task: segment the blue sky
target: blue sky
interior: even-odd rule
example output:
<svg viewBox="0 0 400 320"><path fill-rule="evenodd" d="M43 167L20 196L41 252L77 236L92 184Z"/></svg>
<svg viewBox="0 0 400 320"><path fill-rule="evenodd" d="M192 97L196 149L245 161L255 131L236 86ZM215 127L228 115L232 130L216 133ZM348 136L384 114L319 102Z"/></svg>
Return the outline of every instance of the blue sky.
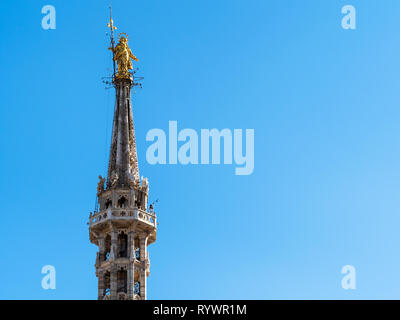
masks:
<svg viewBox="0 0 400 320"><path fill-rule="evenodd" d="M400 62L400 4L397 0L376 1L265 0L141 1L113 0L113 15L119 31L128 33L144 82L133 97L135 122L140 171L150 181L150 200L158 199L159 230L156 243L150 246L151 274L148 280L148 298L153 299L323 299L400 298L399 214L400 202L400 82L399 78ZM112 67L107 37L108 1L1 1L0 8L2 71L0 75L0 190L2 207L0 240L2 244L0 269L1 299L97 299L97 283L94 266L96 247L89 242L87 219L94 206L98 174L105 174L110 140L114 92L106 89L101 80ZM169 120L178 120L178 130L185 128L255 129L255 169L251 176L235 176L234 165L151 165L146 162L146 133L153 128L168 130ZM341 26L341 7L348 3L357 9L357 30L344 30ZM41 28L41 7L50 3L56 7L57 29L46 31ZM341 289L341 268L348 263L357 269L357 290ZM48 263L56 267L57 290L43 290L41 268Z"/></svg>

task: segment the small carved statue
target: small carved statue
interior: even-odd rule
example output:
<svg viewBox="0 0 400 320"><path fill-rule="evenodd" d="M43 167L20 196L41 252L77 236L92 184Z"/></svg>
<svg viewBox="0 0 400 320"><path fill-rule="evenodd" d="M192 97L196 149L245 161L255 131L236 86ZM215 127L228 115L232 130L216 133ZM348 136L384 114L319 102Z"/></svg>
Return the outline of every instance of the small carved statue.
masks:
<svg viewBox="0 0 400 320"><path fill-rule="evenodd" d="M115 186L115 185L117 182L119 178L119 176L117 172L115 171L113 171L111 175L111 186Z"/></svg>
<svg viewBox="0 0 400 320"><path fill-rule="evenodd" d="M135 186L138 190L140 186L140 183L138 179L136 179L135 182Z"/></svg>
<svg viewBox="0 0 400 320"><path fill-rule="evenodd" d="M101 193L102 191L103 193L104 189L105 178L103 178L100 174L99 176L99 181L97 187L97 195L98 197Z"/></svg>
<svg viewBox="0 0 400 320"><path fill-rule="evenodd" d="M135 178L134 171L132 168L129 173L128 171L127 173L128 181L128 185L133 188L134 188L136 183L135 182Z"/></svg>
<svg viewBox="0 0 400 320"><path fill-rule="evenodd" d="M142 190L145 190L143 191L148 192L149 188L148 178L147 180L147 178L143 178L142 176Z"/></svg>
<svg viewBox="0 0 400 320"><path fill-rule="evenodd" d="M130 78L129 70L133 70L133 67L131 59L135 60L133 61L138 61L138 59L133 54L131 50L128 45L128 41L126 37L122 35L119 39L119 42L114 49L110 48L109 48L114 54L114 61L116 61L118 66L118 71L116 75L117 78Z"/></svg>

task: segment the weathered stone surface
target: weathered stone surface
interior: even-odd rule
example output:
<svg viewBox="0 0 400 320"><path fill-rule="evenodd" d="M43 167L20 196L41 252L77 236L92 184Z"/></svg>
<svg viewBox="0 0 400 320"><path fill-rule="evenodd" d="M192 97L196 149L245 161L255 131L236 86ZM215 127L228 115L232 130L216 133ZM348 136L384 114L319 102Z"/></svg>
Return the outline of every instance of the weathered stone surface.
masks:
<svg viewBox="0 0 400 320"><path fill-rule="evenodd" d="M98 299L118 299L125 300L146 299L147 294L146 287L147 277L150 273L150 263L147 249L148 245L156 241L157 223L156 215L153 209L148 210L148 199L149 185L146 177L140 181L134 129L130 95L132 81L128 79L115 80L116 96L116 103L113 124L113 129L106 188L102 189L101 178L97 188L99 209L89 215L89 237L91 242L99 247L95 265L98 282Z"/></svg>

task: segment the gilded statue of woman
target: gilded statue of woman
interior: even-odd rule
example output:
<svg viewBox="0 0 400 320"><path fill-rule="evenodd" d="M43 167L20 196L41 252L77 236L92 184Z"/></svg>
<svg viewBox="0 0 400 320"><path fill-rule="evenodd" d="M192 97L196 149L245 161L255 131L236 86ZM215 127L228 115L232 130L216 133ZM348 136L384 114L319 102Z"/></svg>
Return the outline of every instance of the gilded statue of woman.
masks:
<svg viewBox="0 0 400 320"><path fill-rule="evenodd" d="M115 48L114 49L114 61L116 61L118 66L118 71L116 75L117 78L128 78L130 77L129 73L130 72L128 71L133 69L133 67L131 59L138 61L138 59L133 54L128 45L128 43L127 39L123 36L119 39L119 42ZM109 49L112 50L112 48Z"/></svg>

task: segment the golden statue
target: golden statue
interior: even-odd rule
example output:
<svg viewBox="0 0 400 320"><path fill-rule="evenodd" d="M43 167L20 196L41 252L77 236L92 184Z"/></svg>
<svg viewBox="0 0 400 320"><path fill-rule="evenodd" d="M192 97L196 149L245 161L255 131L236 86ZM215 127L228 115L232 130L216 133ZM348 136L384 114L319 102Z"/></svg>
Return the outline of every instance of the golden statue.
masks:
<svg viewBox="0 0 400 320"><path fill-rule="evenodd" d="M133 69L132 60L137 61L139 60L133 54L131 50L128 45L127 37L126 36L119 37L119 42L114 49L109 48L114 54L114 61L116 61L118 66L118 71L115 77L118 78L126 78L130 79L131 77L129 71Z"/></svg>

